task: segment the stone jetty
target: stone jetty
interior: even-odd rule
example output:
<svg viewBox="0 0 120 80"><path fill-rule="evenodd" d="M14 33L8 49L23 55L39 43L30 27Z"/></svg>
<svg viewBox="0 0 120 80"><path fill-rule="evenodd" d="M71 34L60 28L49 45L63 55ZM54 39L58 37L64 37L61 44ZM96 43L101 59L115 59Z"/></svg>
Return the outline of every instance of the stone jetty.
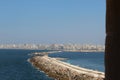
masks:
<svg viewBox="0 0 120 80"><path fill-rule="evenodd" d="M104 73L102 72L91 70L87 69L72 65L68 63L63 62L54 58L53 58L46 56L35 56L32 58L28 60L34 65L34 66L43 71L49 76L55 78L57 80L104 80Z"/></svg>

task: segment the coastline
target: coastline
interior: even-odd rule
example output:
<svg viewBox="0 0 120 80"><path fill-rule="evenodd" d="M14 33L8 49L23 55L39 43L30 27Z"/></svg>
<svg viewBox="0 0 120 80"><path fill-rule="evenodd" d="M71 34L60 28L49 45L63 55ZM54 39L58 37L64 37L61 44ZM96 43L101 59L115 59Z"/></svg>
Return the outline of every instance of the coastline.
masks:
<svg viewBox="0 0 120 80"><path fill-rule="evenodd" d="M46 50L49 51L53 51L60 52L58 51L63 52L106 52L103 50L58 50L52 49L54 50L50 49L38 49L26 48L0 48L0 49L4 49L8 50L6 49L10 50L14 49L15 50L44 50L42 51Z"/></svg>
<svg viewBox="0 0 120 80"><path fill-rule="evenodd" d="M30 57L29 62L37 68L43 71L49 76L54 78L58 80L83 80L81 79L86 80L103 80L104 78L104 73L102 72L92 70L83 68L69 64L61 61L54 58L53 58L46 56L35 56L31 58Z"/></svg>

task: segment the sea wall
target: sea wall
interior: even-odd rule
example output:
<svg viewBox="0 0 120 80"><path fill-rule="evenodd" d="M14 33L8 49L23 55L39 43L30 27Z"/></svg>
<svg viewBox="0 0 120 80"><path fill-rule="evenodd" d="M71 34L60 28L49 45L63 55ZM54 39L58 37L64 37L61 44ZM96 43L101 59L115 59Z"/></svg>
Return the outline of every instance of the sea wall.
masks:
<svg viewBox="0 0 120 80"><path fill-rule="evenodd" d="M58 80L103 80L104 78L104 73L100 72L87 69L79 67L63 62L58 60L54 58L51 58L47 56L36 56L28 60L34 65L34 66L43 71L48 75L51 77L52 77Z"/></svg>

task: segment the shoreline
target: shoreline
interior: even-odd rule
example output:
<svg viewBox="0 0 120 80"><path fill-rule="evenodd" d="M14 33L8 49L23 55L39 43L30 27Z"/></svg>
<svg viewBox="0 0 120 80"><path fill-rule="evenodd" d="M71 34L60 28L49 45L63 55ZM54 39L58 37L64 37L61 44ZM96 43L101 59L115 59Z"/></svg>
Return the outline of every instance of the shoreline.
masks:
<svg viewBox="0 0 120 80"><path fill-rule="evenodd" d="M63 62L54 58L53 58L46 56L36 56L31 58L30 57L29 62L37 68L43 71L49 76L54 78L58 80L82 80L80 79L89 80L103 80L104 78L104 73L102 72L92 70L84 68L79 67L74 65L69 64L65 62Z"/></svg>
<svg viewBox="0 0 120 80"><path fill-rule="evenodd" d="M35 49L23 48L0 48L0 50L4 49L8 50L6 49L11 50L41 50L45 51L43 50L51 51L55 51L68 52L106 52L103 50L101 51L97 50L99 51L95 50L55 50L43 49Z"/></svg>

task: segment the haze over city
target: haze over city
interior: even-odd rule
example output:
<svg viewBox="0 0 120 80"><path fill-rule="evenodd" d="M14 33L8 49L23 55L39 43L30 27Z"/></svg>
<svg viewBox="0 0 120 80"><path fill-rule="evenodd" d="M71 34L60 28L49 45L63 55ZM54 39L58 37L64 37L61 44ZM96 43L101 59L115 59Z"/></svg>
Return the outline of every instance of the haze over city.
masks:
<svg viewBox="0 0 120 80"><path fill-rule="evenodd" d="M46 44L59 43L89 43L100 44L104 44L105 38L105 0L33 0L16 0L1 0L0 3L0 44L14 44L30 43L42 43Z"/></svg>

